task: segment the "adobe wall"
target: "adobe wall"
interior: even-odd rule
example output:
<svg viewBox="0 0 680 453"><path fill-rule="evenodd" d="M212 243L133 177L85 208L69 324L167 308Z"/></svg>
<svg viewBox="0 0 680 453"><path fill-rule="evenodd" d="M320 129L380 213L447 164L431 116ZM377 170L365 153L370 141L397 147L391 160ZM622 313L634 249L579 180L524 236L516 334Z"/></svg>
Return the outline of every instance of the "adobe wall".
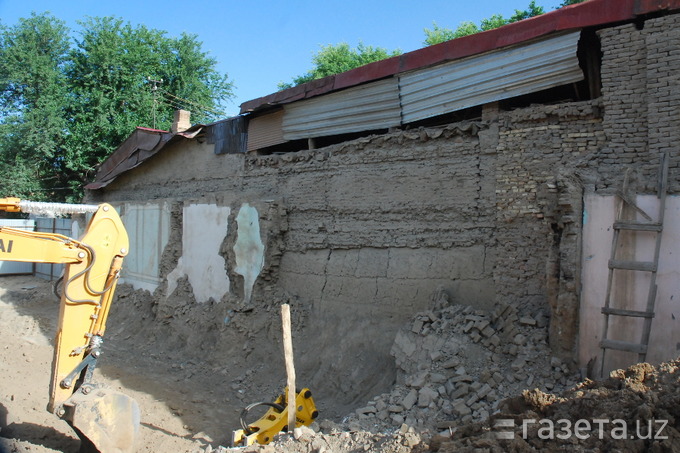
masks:
<svg viewBox="0 0 680 453"><path fill-rule="evenodd" d="M173 228L161 273L167 277L182 254L181 224L201 220L181 216L185 207L194 204L230 207L229 223L221 249L231 296L220 299L236 311L243 309L244 283L236 272L232 248L235 241L237 212L246 203L258 210L265 262L254 287L249 313L258 311L279 290L304 313L298 361L310 385L348 405L378 392L394 380L394 364L388 353L397 329L416 312L425 310L445 294L449 301L488 309L507 304L541 324L549 323L549 342L556 355L573 360L576 355L581 274L581 237L584 194L610 195L621 186L626 169L632 168L631 188L639 192L653 192L660 152L671 151L671 190L678 191L678 120L678 15L648 20L641 30L630 24L599 31L602 48L602 97L593 101L533 106L506 112L485 105L482 121L372 136L317 150L278 155L214 155L211 146L187 141L166 150L89 198L118 203L167 203L172 206ZM167 310L180 310L183 299L177 298Z"/></svg>

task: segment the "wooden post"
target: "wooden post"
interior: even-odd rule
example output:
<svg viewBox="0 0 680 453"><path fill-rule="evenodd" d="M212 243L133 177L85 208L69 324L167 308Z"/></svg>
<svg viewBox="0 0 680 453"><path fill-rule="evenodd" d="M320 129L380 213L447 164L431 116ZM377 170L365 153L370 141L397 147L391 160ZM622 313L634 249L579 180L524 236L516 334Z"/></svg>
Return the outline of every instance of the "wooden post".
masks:
<svg viewBox="0 0 680 453"><path fill-rule="evenodd" d="M283 341L285 362L287 377L287 384L288 390L287 395L288 417L288 432L292 435L295 428L296 422L296 402L295 373L291 327L290 306L287 304L282 304L281 309L283 332Z"/></svg>

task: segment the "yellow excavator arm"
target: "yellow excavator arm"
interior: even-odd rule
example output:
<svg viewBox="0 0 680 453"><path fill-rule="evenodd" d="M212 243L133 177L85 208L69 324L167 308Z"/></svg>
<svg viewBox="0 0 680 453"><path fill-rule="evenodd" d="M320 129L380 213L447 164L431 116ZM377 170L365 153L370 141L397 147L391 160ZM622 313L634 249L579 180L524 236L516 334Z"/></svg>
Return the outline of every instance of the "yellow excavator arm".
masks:
<svg viewBox="0 0 680 453"><path fill-rule="evenodd" d="M54 263L65 264L57 329L55 338L48 410L67 421L76 431L83 441L83 451L116 452L133 451L139 423L139 410L135 401L121 394L100 388L93 383L92 374L99 356L109 310L124 258L128 252L128 235L115 209L108 204L94 205L76 205L22 201L16 198L0 198L0 210L11 212L64 213L93 213L81 240L77 240L58 234L33 232L4 227L0 227L0 260L7 261Z"/></svg>

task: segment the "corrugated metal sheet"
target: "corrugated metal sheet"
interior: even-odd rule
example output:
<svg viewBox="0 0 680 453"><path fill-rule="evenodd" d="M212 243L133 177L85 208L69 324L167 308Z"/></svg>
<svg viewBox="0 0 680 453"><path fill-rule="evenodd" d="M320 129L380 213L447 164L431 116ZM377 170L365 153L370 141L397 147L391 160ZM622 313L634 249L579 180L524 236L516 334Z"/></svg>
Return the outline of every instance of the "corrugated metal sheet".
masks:
<svg viewBox="0 0 680 453"><path fill-rule="evenodd" d="M283 110L280 110L273 113L256 117L249 119L248 124L247 151L252 151L283 143L286 141L283 136L282 130Z"/></svg>
<svg viewBox="0 0 680 453"><path fill-rule="evenodd" d="M78 237L74 235L72 229L73 220L69 218L37 218L36 221L35 231L60 234L69 237ZM64 268L64 264L44 263L36 263L34 267L34 275L41 278L52 281L60 277Z"/></svg>
<svg viewBox="0 0 680 453"><path fill-rule="evenodd" d="M211 124L207 128L207 143L215 145L214 150L215 154L233 154L246 152L247 135L246 128L246 122L244 116L237 116L232 118Z"/></svg>
<svg viewBox="0 0 680 453"><path fill-rule="evenodd" d="M400 124L400 110L397 79L391 78L334 93L286 105L284 109L283 124L283 137L287 140L336 135L367 130L386 129Z"/></svg>
<svg viewBox="0 0 680 453"><path fill-rule="evenodd" d="M23 274L33 274L33 263L6 261L0 261L0 275ZM0 219L0 227L8 227L21 230L30 231L35 231L35 220L21 219Z"/></svg>
<svg viewBox="0 0 680 453"><path fill-rule="evenodd" d="M399 75L403 114L403 122L407 123L467 108L582 80L583 74L579 66L576 51L580 33L576 32L526 45L500 50L405 74Z"/></svg>

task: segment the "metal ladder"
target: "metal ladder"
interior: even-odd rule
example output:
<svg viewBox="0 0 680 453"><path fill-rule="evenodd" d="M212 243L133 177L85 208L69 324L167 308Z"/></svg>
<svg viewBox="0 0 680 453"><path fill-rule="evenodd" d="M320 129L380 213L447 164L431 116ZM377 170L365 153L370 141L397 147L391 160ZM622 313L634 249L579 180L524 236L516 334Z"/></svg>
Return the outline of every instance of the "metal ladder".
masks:
<svg viewBox="0 0 680 453"><path fill-rule="evenodd" d="M624 189L616 194L621 198L621 204L613 228L612 249L608 265L609 271L604 305L601 311L604 316L604 325L600 343L601 351L601 363L600 376L604 378L606 350L618 350L638 354L638 362L644 362L646 358L653 319L655 315L655 304L657 288L656 277L659 260L668 182L668 166L669 156L666 152L661 159L657 196L660 204L658 217L655 221L629 198L626 193L628 178L628 171L624 179ZM612 307L612 284L615 272L620 270L645 272L650 274L650 280L645 311L630 310ZM652 261L623 260L616 257L622 230L634 233L645 232L655 234L655 249ZM643 327L640 343L608 339L610 316L615 316L643 318ZM643 216L647 221L635 221L622 219L623 207L627 204Z"/></svg>

